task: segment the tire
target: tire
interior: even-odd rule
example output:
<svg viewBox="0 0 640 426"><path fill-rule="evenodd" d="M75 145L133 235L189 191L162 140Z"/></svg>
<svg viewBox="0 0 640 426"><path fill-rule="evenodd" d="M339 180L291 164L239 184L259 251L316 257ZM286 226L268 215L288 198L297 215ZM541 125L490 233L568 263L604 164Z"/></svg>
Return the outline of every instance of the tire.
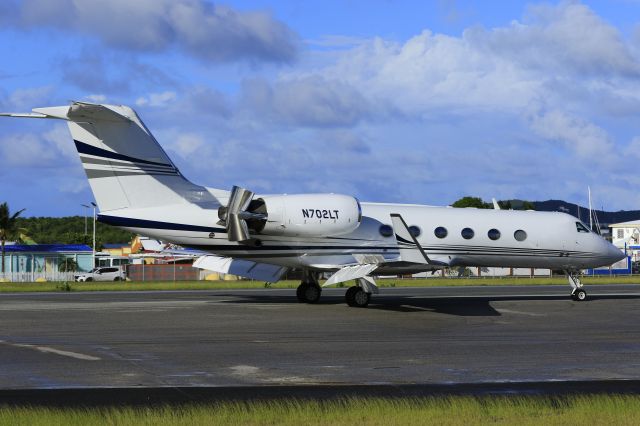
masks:
<svg viewBox="0 0 640 426"><path fill-rule="evenodd" d="M358 291L354 290L352 297L352 304L349 304L349 306L363 308L367 307L370 301L370 294L366 292L362 289L360 287L356 287Z"/></svg>
<svg viewBox="0 0 640 426"><path fill-rule="evenodd" d="M321 295L321 288L317 285L311 284L307 284L304 289L304 300L306 303L313 304L317 303L320 299Z"/></svg>
<svg viewBox="0 0 640 426"><path fill-rule="evenodd" d="M354 297L356 292L360 291L360 287L356 286L351 286L347 291L345 295L346 302L349 306L353 307L355 306L355 302Z"/></svg>
<svg viewBox="0 0 640 426"><path fill-rule="evenodd" d="M297 298L300 303L305 303L304 295L306 291L306 286L308 286L308 284L306 283L302 283L297 287L296 294Z"/></svg>
<svg viewBox="0 0 640 426"><path fill-rule="evenodd" d="M587 299L587 295L586 291L582 289L578 289L573 293L572 298L575 301L584 301Z"/></svg>
<svg viewBox="0 0 640 426"><path fill-rule="evenodd" d="M120 277L115 277L114 280L116 282L121 280Z"/></svg>
<svg viewBox="0 0 640 426"><path fill-rule="evenodd" d="M89 277L84 280L85 282L89 282L93 281L93 278Z"/></svg>

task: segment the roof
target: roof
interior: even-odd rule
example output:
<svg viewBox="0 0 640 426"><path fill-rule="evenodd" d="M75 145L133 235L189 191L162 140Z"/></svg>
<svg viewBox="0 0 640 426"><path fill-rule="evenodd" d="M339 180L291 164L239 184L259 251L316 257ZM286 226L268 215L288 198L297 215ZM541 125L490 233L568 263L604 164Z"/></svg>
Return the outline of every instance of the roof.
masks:
<svg viewBox="0 0 640 426"><path fill-rule="evenodd" d="M10 253L83 253L87 252L91 253L92 251L91 247L84 245L51 244L20 245L16 244L17 245L11 245L5 246L5 252Z"/></svg>
<svg viewBox="0 0 640 426"><path fill-rule="evenodd" d="M107 244L102 244L102 247L106 249L117 249L125 247L129 247L131 245L128 243L109 243Z"/></svg>
<svg viewBox="0 0 640 426"><path fill-rule="evenodd" d="M616 228L635 227L640 227L640 219L636 220L632 220L632 221L610 224L609 227Z"/></svg>

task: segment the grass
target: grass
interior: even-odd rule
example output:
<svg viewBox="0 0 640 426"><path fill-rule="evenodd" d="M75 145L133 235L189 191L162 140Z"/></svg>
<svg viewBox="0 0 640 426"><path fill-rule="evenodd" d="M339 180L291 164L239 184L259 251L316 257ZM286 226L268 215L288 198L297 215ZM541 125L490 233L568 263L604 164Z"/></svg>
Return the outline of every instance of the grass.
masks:
<svg viewBox="0 0 640 426"><path fill-rule="evenodd" d="M267 287L264 282L256 281L175 281L119 282L91 282L87 283L73 282L48 282L24 283L0 282L0 292L45 292L68 291L159 291L182 290L210 290L274 288L295 289L299 284L298 280L284 280ZM382 279L376 281L381 288L396 287L468 286L511 285L568 285L565 277L551 277L528 278L518 277L484 278L439 278L417 279ZM582 281L586 284L640 284L640 275L635 276L599 277L584 277ZM354 284L348 282L337 285L345 288Z"/></svg>
<svg viewBox="0 0 640 426"><path fill-rule="evenodd" d="M0 408L0 425L78 425L97 424L120 425L298 425L396 425L427 424L450 425L541 425L635 425L640 424L640 396L604 395L587 395L557 398L528 396L482 397L449 397L406 399L360 398L326 402L318 401L283 400L267 402L228 402L212 404L137 408L56 409L50 408Z"/></svg>

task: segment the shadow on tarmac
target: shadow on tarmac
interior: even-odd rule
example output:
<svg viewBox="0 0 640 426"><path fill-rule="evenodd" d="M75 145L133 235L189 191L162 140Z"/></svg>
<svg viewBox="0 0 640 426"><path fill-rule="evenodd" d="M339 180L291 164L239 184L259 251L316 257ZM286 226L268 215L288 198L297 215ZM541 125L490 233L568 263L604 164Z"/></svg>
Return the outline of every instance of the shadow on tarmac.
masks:
<svg viewBox="0 0 640 426"><path fill-rule="evenodd" d="M501 316L501 314L491 306L491 302L502 301L564 301L583 304L599 300L619 300L640 299L640 295L604 295L590 296L586 301L578 302L573 302L569 296L556 295L494 296L442 297L443 296L427 297L388 296L381 295L373 295L369 306L365 309L408 313L417 312L430 312L461 316ZM269 295L242 295L234 294L235 300L226 300L221 303L230 304L243 304L247 303L266 304L301 304L295 296ZM345 304L344 297L330 295L324 295L316 305L336 305Z"/></svg>

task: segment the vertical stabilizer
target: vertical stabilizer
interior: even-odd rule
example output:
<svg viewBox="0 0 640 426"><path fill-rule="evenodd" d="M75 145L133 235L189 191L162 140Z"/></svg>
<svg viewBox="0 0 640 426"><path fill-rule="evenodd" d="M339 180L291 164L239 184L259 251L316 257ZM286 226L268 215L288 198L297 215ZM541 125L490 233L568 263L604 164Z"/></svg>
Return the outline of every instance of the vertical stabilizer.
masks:
<svg viewBox="0 0 640 426"><path fill-rule="evenodd" d="M66 120L98 206L102 212L117 209L155 207L172 204L215 201L213 197L205 188L189 182L179 171L140 119L133 109L127 106L121 106L73 102L70 106L39 108L33 109L33 114L6 114L21 117L44 118L54 118Z"/></svg>

